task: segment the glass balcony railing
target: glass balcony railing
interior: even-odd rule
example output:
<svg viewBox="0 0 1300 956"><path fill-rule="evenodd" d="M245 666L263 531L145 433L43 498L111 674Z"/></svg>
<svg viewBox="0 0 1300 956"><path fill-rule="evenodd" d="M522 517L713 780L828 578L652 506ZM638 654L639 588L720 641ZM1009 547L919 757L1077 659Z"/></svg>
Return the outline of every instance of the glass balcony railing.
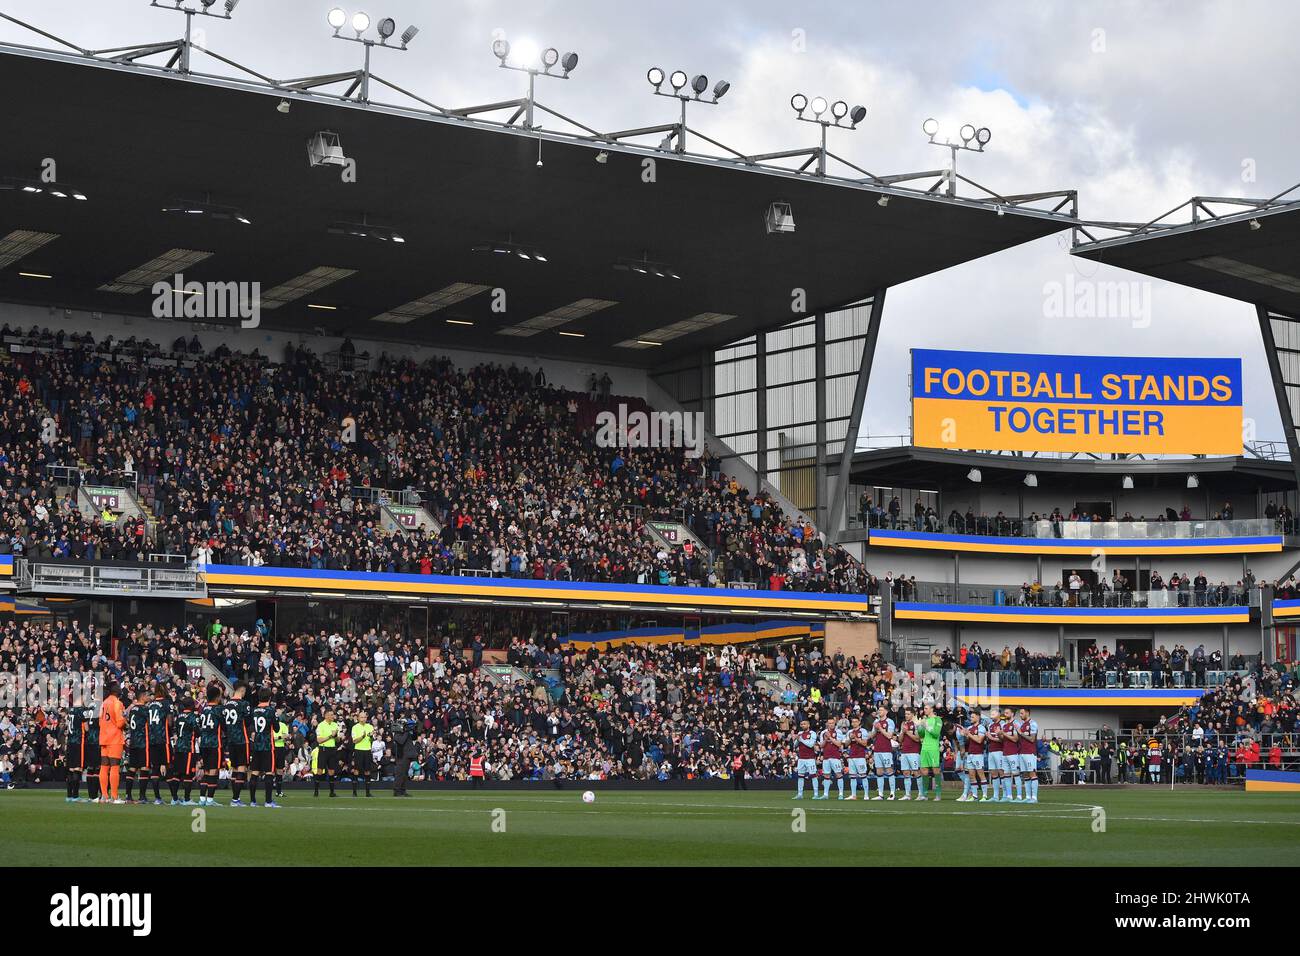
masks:
<svg viewBox="0 0 1300 956"><path fill-rule="evenodd" d="M1259 606L1261 591L1257 588L1248 589L1236 584L1211 584L1206 589L1130 591L1086 586L1076 590L1054 584L1037 587L1030 583L1015 585L956 584L939 582L916 582L914 588L909 584L904 595L894 598L899 601L991 607L1006 606L1052 608L1075 607L1147 608Z"/></svg>
<svg viewBox="0 0 1300 956"><path fill-rule="evenodd" d="M1025 518L1002 515L987 516L963 515L954 512L945 520L934 514L918 517L900 515L896 518L883 514L858 515L857 524L870 529L888 529L948 534L963 534L1041 539L1090 540L1143 539L1148 540L1225 538L1271 536L1300 533L1297 520L1284 521L1268 518L1175 521L1160 520L1056 521L1044 518Z"/></svg>

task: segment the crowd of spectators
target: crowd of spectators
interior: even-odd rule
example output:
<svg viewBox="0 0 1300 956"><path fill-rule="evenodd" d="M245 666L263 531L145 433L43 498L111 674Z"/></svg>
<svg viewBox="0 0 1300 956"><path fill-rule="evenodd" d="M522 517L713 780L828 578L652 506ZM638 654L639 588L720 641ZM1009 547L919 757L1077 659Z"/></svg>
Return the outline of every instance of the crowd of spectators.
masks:
<svg viewBox="0 0 1300 956"><path fill-rule="evenodd" d="M290 729L289 774L300 779L311 776L315 726L329 707L345 722L364 711L379 730L375 753L381 756L396 722L405 722L415 742L414 780L466 780L472 756L484 757L492 780L691 779L731 776L736 759L751 778L787 778L793 770L792 733L804 717L820 728L837 716L869 715L882 703L901 719L900 703L929 692L877 656L863 661L824 651L814 642L771 649L669 645L579 651L550 633L515 637L505 653L519 680L486 669L481 644L474 636L462 642L443 634L432 647L379 629L347 634L330 628L273 640L265 621L246 627L211 625L174 631L145 625L122 629L115 641L67 623L11 621L0 625L0 672L33 674L99 672L132 686L160 682L181 693L199 693L203 677L185 659L206 658L226 679L271 689ZM1259 669L1257 664L1145 732L1138 728L1132 742L1155 736L1181 760L1186 749L1192 779L1201 780L1219 748L1230 750L1234 763L1270 761L1275 747L1294 751L1296 666ZM49 706L0 710L0 755L14 765L20 782L61 777L64 709ZM1008 663L1032 668L1037 662L1019 647ZM1116 739L1102 733L1096 743L1120 759ZM966 662L986 659L976 644L964 649ZM771 669L795 679L798 686L767 679ZM941 668L961 661L940 656L932 665Z"/></svg>
<svg viewBox="0 0 1300 956"><path fill-rule="evenodd" d="M473 573L532 578L658 584L742 584L767 589L863 591L868 575L845 551L829 545L803 517L792 517L766 492L753 493L723 471L717 458L689 459L682 448L600 448L595 440L595 415L620 399L598 384L586 393L551 387L543 371L489 364L461 370L444 358L421 363L381 355L372 368L336 372L307 350L290 346L282 364L220 348L200 356L190 341L180 359L148 343L104 343L34 331L27 336L37 347L0 366L0 474L5 498L0 547L41 559L141 559L149 553L175 553L203 562L415 573ZM62 466L92 484L136 486L155 522L81 513L48 466ZM384 529L376 490L397 490L423 502L437 527ZM682 522L703 545L664 546L645 533L645 521L665 514ZM56 434L47 433L46 409Z"/></svg>

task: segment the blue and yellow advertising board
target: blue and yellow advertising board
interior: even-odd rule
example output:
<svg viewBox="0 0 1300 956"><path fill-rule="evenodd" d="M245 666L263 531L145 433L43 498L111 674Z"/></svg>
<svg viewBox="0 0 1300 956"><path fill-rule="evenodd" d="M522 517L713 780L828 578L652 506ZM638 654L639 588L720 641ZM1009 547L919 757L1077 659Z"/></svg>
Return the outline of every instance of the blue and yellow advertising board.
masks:
<svg viewBox="0 0 1300 956"><path fill-rule="evenodd" d="M1242 380L1241 359L1073 356L914 349L912 353L913 443L920 447L1039 452L1146 453L1237 455L1242 454Z"/></svg>

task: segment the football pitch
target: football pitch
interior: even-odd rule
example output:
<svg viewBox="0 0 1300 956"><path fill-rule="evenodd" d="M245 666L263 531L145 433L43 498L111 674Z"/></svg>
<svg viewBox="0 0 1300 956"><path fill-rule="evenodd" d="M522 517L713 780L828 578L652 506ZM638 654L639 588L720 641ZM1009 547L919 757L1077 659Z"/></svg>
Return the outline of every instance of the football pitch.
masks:
<svg viewBox="0 0 1300 956"><path fill-rule="evenodd" d="M282 808L191 807L67 804L60 790L0 792L0 851L7 866L158 866L539 865L772 865L1155 866L1274 866L1300 863L1300 795L1214 790L1044 788L1037 805L957 804L960 788L947 787L943 802L792 801L788 791L604 791L588 806L579 790L422 791L403 801L384 791L354 799L348 789L332 800L299 790L285 793Z"/></svg>

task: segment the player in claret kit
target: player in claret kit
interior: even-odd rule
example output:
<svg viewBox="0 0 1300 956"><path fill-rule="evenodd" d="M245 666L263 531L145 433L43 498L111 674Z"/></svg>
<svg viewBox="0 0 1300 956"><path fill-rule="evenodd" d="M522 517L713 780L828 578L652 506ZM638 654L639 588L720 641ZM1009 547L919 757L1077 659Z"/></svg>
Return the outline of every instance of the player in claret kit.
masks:
<svg viewBox="0 0 1300 956"><path fill-rule="evenodd" d="M964 744L965 756L963 762L965 774L964 791L958 802L976 801L985 802L989 800L986 778L985 744L986 738L983 725L978 714L972 712L968 726L959 729L958 735Z"/></svg>
<svg viewBox="0 0 1300 956"><path fill-rule="evenodd" d="M797 784L797 791L793 799L802 799L806 781L811 780L814 799L817 795L817 757L818 735L811 730L810 722L806 719L800 722L800 729L794 736L797 758L796 768Z"/></svg>
<svg viewBox="0 0 1300 956"><path fill-rule="evenodd" d="M846 799L854 801L860 780L864 799L869 799L869 766L870 740L867 732L862 726L861 718L856 716L852 719L849 734L849 748L848 769L850 780L850 795Z"/></svg>
<svg viewBox="0 0 1300 956"><path fill-rule="evenodd" d="M1022 788L1023 796L1022 803L1038 803L1037 746L1039 730L1037 723L1031 719L1028 708L1022 708L1019 713L1019 721L1017 731L1019 742L1019 752L1020 769L1023 780Z"/></svg>
<svg viewBox="0 0 1300 956"><path fill-rule="evenodd" d="M895 723L888 715L887 708L883 705L878 708L877 717L872 726L873 767L877 781L877 794L874 800L884 800L885 780L888 779L890 792L888 800L896 800L896 780L894 774L894 762L893 749L895 734Z"/></svg>
<svg viewBox="0 0 1300 956"><path fill-rule="evenodd" d="M915 711L911 708L906 708L904 714L904 719L899 729L898 737L899 745L899 762L904 782L904 794L900 800L911 800L913 786L920 768L920 759L921 739L915 721Z"/></svg>
<svg viewBox="0 0 1300 956"><path fill-rule="evenodd" d="M1018 802L1021 780L1020 774L1019 745L1017 726L1011 710L1007 708L1003 712L1002 718L1000 723L1003 759L1003 802Z"/></svg>
<svg viewBox="0 0 1300 956"><path fill-rule="evenodd" d="M1004 767L1001 738L1001 725L995 710L984 722L986 766L992 802L1002 802L1002 780Z"/></svg>
<svg viewBox="0 0 1300 956"><path fill-rule="evenodd" d="M830 723L821 734L820 742L823 756L822 761L822 782L823 791L819 799L829 799L830 783L833 778L838 788L838 799L844 800L844 773L842 748L847 745L849 736L847 727L840 725Z"/></svg>

